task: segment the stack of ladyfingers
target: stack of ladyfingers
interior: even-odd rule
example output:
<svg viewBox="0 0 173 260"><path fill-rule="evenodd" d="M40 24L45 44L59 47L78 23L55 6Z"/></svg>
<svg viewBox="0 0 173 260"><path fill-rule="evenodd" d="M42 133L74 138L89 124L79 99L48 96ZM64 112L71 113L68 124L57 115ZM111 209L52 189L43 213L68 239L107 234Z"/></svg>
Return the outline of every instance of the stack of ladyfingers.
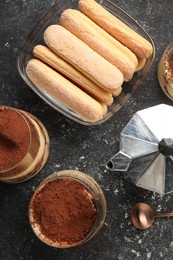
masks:
<svg viewBox="0 0 173 260"><path fill-rule="evenodd" d="M107 111L107 107L113 103L113 96L117 96L121 93L123 82L132 79L134 73L143 67L148 57L151 56L153 51L152 46L149 42L126 25L93 0L80 0L78 4L79 10L69 9L64 10L60 17L59 24L49 26L45 31L43 37L46 46L38 45L34 47L33 52L34 58L28 62L26 69L27 76L37 87L42 89L59 101L64 106L78 114L84 120L91 122L99 121Z"/></svg>

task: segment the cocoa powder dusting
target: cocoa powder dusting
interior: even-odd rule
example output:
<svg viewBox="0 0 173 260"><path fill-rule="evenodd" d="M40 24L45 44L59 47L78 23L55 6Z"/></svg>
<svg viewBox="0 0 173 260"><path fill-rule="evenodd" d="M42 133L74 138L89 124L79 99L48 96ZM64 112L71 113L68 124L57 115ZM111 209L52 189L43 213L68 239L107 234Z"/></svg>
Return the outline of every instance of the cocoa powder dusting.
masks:
<svg viewBox="0 0 173 260"><path fill-rule="evenodd" d="M26 153L29 147L30 141L30 136L29 129L25 121L15 110L5 108L0 110L0 171L5 170L11 168L17 164L22 160Z"/></svg>
<svg viewBox="0 0 173 260"><path fill-rule="evenodd" d="M90 192L86 189L84 185L74 180L66 178L55 180L47 183L34 197L31 206L33 210L33 216L35 221L40 227L42 234L53 242L58 244L63 245L63 243L71 245L76 243L80 241L85 238L92 228L95 221L96 215L96 209L93 203L93 198Z"/></svg>
<svg viewBox="0 0 173 260"><path fill-rule="evenodd" d="M39 123L37 122L37 118L31 114L30 113L21 111L21 112L28 120L27 119L30 128L31 136L31 144L29 152L33 158L35 158L38 152L40 145L40 141L38 132L32 121L32 120L35 121L39 126ZM40 130L41 132L41 127Z"/></svg>
<svg viewBox="0 0 173 260"><path fill-rule="evenodd" d="M171 79L173 83L173 51L172 51L169 57L169 60L168 60L170 72L172 76Z"/></svg>
<svg viewBox="0 0 173 260"><path fill-rule="evenodd" d="M167 78L169 82L173 84L173 48L172 48L168 50L167 56L167 60L165 66L166 64L167 74Z"/></svg>

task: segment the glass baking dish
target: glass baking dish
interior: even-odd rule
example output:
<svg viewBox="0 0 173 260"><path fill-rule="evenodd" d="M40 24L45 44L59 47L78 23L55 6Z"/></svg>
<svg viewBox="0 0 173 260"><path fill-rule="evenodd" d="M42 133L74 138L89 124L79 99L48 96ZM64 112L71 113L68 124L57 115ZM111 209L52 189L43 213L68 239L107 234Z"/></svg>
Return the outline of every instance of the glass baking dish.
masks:
<svg viewBox="0 0 173 260"><path fill-rule="evenodd" d="M94 123L83 120L81 117L61 104L58 100L44 91L36 87L29 79L26 74L26 66L29 60L33 58L32 51L37 44L41 44L45 45L43 42L43 34L45 30L49 25L53 24L57 24L60 16L63 11L68 8L78 9L78 0L59 0L56 4L51 7L42 17L29 34L20 49L17 62L18 69L20 74L23 79L28 85L34 91L46 102L55 109L64 115L73 120L83 125L96 125L100 124L104 122L108 119L122 107L130 98L138 88L143 80L150 69L154 59L155 55L155 49L154 44L151 38L145 30L132 18L125 12L113 3L107 0L102 0L96 1L100 4L114 15L125 23L135 31L141 35L150 42L153 48L153 54L147 60L143 68L139 71L135 73L133 78L129 82L124 82L122 87L123 89L121 93L118 97L114 97L114 101L112 105L108 107L107 113L102 117L102 119Z"/></svg>

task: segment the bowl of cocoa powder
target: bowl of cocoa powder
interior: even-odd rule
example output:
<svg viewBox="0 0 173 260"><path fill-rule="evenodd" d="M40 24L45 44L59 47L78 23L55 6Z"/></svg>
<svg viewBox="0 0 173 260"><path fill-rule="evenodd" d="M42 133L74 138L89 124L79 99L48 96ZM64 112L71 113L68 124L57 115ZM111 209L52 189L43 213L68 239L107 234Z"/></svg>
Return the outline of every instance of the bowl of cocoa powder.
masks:
<svg viewBox="0 0 173 260"><path fill-rule="evenodd" d="M104 222L106 214L106 203L104 195L100 187L93 178L86 174L78 171L68 170L64 170L51 175L43 181L33 194L29 206L29 219L31 227L37 237L43 242L52 247L63 248L73 247L84 243L89 240L98 233Z"/></svg>

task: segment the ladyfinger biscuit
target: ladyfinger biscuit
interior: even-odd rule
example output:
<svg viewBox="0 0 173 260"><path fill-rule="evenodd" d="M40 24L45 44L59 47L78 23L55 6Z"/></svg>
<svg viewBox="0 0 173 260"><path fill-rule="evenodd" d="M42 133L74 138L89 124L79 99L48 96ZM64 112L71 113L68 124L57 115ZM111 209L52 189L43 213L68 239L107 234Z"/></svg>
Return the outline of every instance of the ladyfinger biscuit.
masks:
<svg viewBox="0 0 173 260"><path fill-rule="evenodd" d="M64 59L66 60L76 68L79 70L98 85L103 88L109 89L111 91L122 85L124 78L122 73L116 67L106 60L96 52L89 47L89 46L79 39L74 35L63 27L59 25L51 25L45 30L44 35L44 39L47 46Z"/></svg>
<svg viewBox="0 0 173 260"><path fill-rule="evenodd" d="M76 83L80 88L86 92L91 96L97 100L102 103L104 103L107 105L111 105L113 102L113 98L111 93L107 91L106 91L98 86L79 71L77 69L50 50L47 46L38 45L34 47L33 51L33 55L59 72L63 75L64 75L69 79Z"/></svg>
<svg viewBox="0 0 173 260"><path fill-rule="evenodd" d="M80 0L78 6L79 4L79 10L85 14L101 27L109 33L123 44L133 51L139 58L147 58L152 55L153 49L151 44L145 39L140 35L137 33L124 23L114 16L108 11L105 9L99 4L93 0Z"/></svg>
<svg viewBox="0 0 173 260"><path fill-rule="evenodd" d="M138 58L138 64L136 68L136 72L137 71L141 70L144 66L146 62L146 58Z"/></svg>
<svg viewBox="0 0 173 260"><path fill-rule="evenodd" d="M37 87L42 89L55 98L63 105L72 110L82 117L85 121L86 120L90 122L95 122L102 118L103 114L105 111L105 106L103 109L102 105L95 100L87 94L73 84L68 80L48 66L39 60L35 59L31 59L28 63L26 67L26 72L28 77Z"/></svg>
<svg viewBox="0 0 173 260"><path fill-rule="evenodd" d="M115 90L114 90L111 92L114 97L119 96L120 95L122 91L122 87L120 85L120 87Z"/></svg>
<svg viewBox="0 0 173 260"><path fill-rule="evenodd" d="M60 20L60 24L68 30L75 35L89 46L103 57L118 68L122 73L124 76L125 81L129 81L132 78L136 68L136 64L134 64L132 60L128 58L129 57L118 48L110 41L100 33L99 34L98 26L86 16L77 10L70 9L66 9L61 15Z"/></svg>

